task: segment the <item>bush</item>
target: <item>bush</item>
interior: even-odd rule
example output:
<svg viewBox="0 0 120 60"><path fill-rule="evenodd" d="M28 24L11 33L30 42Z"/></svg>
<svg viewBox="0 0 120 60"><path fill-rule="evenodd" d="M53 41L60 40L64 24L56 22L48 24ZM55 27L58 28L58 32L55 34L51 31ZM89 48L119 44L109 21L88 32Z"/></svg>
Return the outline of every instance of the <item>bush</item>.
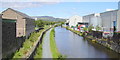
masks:
<svg viewBox="0 0 120 60"><path fill-rule="evenodd" d="M35 25L38 27L44 27L46 25L53 25L58 22L45 21L41 20L37 20L36 22L35 20Z"/></svg>
<svg viewBox="0 0 120 60"><path fill-rule="evenodd" d="M86 32L89 30L87 29L89 28L85 27L82 29Z"/></svg>
<svg viewBox="0 0 120 60"><path fill-rule="evenodd" d="M101 30L101 26L100 28L97 24L96 28L96 32L97 31Z"/></svg>
<svg viewBox="0 0 120 60"><path fill-rule="evenodd" d="M94 29L93 25L91 25L88 27L88 31L91 32L92 32L93 27Z"/></svg>
<svg viewBox="0 0 120 60"><path fill-rule="evenodd" d="M40 30L40 31L36 33L37 32L33 32L28 39L27 38L23 44L23 47L19 49L21 50L17 51L16 50L15 56L14 54L13 58L22 58L22 57L26 55L24 54L27 54L29 50L31 50L33 46L33 45L36 41L37 39L38 41L38 37L42 34L40 33L44 30Z"/></svg>

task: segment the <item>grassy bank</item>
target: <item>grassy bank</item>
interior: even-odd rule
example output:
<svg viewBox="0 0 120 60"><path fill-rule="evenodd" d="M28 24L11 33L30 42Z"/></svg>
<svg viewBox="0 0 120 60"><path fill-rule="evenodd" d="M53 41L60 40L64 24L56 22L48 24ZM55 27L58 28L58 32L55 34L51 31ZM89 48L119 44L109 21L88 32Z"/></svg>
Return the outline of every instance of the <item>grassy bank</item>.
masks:
<svg viewBox="0 0 120 60"><path fill-rule="evenodd" d="M114 51L118 53L120 53L119 50L120 49L113 49L118 47L115 47L118 46L119 47L120 46L115 43L113 43L113 41L108 40L110 39L104 38L99 38L95 37L92 35L90 35L84 32L82 33L74 30L68 27L62 26L65 28L75 33L76 34L80 35L81 36L85 38L83 39L90 41L90 42L99 44L103 46L104 47L105 47L110 50ZM109 42L108 43L108 41L109 41Z"/></svg>
<svg viewBox="0 0 120 60"><path fill-rule="evenodd" d="M42 59L42 55L43 47L42 49L43 41L38 47L36 53L34 57L35 60L40 60ZM45 35L44 33L43 37L43 39ZM38 58L39 58L40 59L38 59Z"/></svg>
<svg viewBox="0 0 120 60"><path fill-rule="evenodd" d="M55 37L55 33L54 28L53 28L50 33L50 46L53 58L62 59L63 57L64 56L60 54L57 48L56 43L54 37Z"/></svg>
<svg viewBox="0 0 120 60"><path fill-rule="evenodd" d="M87 33L74 30L68 27L63 27L66 28L68 30L69 30L80 36L84 37L85 39L90 40L94 42L96 42L95 38L96 40L96 38L91 35L87 35Z"/></svg>
<svg viewBox="0 0 120 60"><path fill-rule="evenodd" d="M77 31L72 29L68 27L66 27L62 26L65 28L68 30L69 30L81 36L83 36L84 32Z"/></svg>
<svg viewBox="0 0 120 60"><path fill-rule="evenodd" d="M28 39L27 38L23 44L23 46L19 49L21 50L16 51L13 57L14 58L24 58L27 54L28 53L31 51L36 44L36 43L39 39L37 38L42 35L42 32L49 28L49 26L45 26L47 27L43 27L45 28L43 29L38 32L33 32Z"/></svg>
<svg viewBox="0 0 120 60"><path fill-rule="evenodd" d="M42 59L42 44L40 44L37 49L36 53L34 57L35 60L37 60L38 57L39 59L40 60L41 57Z"/></svg>

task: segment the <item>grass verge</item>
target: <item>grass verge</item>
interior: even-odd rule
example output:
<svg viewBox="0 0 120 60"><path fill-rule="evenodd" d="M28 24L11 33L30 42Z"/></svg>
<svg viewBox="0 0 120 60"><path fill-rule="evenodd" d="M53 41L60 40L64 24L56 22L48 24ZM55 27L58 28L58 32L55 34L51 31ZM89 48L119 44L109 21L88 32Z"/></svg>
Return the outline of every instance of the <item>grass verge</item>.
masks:
<svg viewBox="0 0 120 60"><path fill-rule="evenodd" d="M84 34L84 32L77 31L72 29L68 27L63 27L66 28L68 30L69 30L75 33L76 34L80 35L81 36L85 35Z"/></svg>
<svg viewBox="0 0 120 60"><path fill-rule="evenodd" d="M55 37L55 33L54 28L53 28L50 33L50 46L52 54L53 59L54 58L58 58L54 60L56 60L61 59L59 60L64 60L64 57L66 56L61 55L58 50L56 44L54 37Z"/></svg>
<svg viewBox="0 0 120 60"><path fill-rule="evenodd" d="M42 56L42 44L40 44L39 47L38 47L35 55L34 58L36 60L39 58L39 60L41 60Z"/></svg>
<svg viewBox="0 0 120 60"><path fill-rule="evenodd" d="M36 53L34 57L34 60L40 60L42 59L42 54L43 48L42 50L43 41L38 47ZM47 34L44 34L43 37L44 39L44 36ZM38 59L38 58L39 58L40 59Z"/></svg>
<svg viewBox="0 0 120 60"><path fill-rule="evenodd" d="M43 29L38 32L33 32L28 39L27 38L23 44L23 47L20 48L20 50L17 50L14 55L13 58L24 58L22 57L26 56L27 53L31 50L38 39L39 36L42 35L42 32L47 29L49 28L49 26L45 26L47 27L43 27L45 28Z"/></svg>

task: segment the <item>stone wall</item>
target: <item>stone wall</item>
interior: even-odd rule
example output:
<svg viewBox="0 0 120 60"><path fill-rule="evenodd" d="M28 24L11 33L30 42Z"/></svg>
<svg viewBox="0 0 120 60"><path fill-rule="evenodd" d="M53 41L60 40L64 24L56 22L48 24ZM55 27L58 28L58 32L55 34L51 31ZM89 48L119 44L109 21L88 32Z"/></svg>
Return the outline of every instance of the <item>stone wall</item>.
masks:
<svg viewBox="0 0 120 60"><path fill-rule="evenodd" d="M103 41L99 39L96 39L96 42L104 46L105 47L109 48L109 49L114 51L118 53L120 53L120 46L116 43L112 42L114 43L108 43L107 41Z"/></svg>
<svg viewBox="0 0 120 60"><path fill-rule="evenodd" d="M7 19L5 23L3 20L2 25L2 52L3 56L2 54L3 58L5 55L8 55L15 50L14 47L15 47L15 43L13 42L16 42L16 23L14 22L7 22Z"/></svg>
<svg viewBox="0 0 120 60"><path fill-rule="evenodd" d="M3 20L2 25L2 58L11 58L14 52L19 49L22 45L23 41L24 43L25 37L16 38L16 22L14 22L10 20Z"/></svg>
<svg viewBox="0 0 120 60"><path fill-rule="evenodd" d="M86 38L92 41L93 40L94 40L101 45L103 45L103 46L108 48L118 53L120 53L120 33L116 33L112 36L114 37L109 38L111 37L107 38L106 37L106 41L105 38L103 41L102 36L102 32L93 31L91 34L91 35L89 34L88 36L91 36L92 35L94 38L87 38L87 36L85 36L85 38Z"/></svg>
<svg viewBox="0 0 120 60"><path fill-rule="evenodd" d="M34 30L35 26L35 25L34 21L35 23L34 19L26 19L26 37L27 39L29 35L30 36L31 33L35 31L35 28Z"/></svg>

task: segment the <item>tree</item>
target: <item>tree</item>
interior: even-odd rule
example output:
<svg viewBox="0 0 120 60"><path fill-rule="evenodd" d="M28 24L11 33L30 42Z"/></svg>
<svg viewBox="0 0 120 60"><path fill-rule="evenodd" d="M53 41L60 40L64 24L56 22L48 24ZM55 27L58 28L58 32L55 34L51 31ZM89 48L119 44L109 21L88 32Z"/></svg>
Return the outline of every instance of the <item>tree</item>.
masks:
<svg viewBox="0 0 120 60"><path fill-rule="evenodd" d="M59 22L46 21L41 20L37 20L36 22L35 20L35 25L39 27L44 27L44 25L52 25Z"/></svg>
<svg viewBox="0 0 120 60"><path fill-rule="evenodd" d="M84 27L83 29L86 33L88 30L88 28Z"/></svg>
<svg viewBox="0 0 120 60"><path fill-rule="evenodd" d="M94 28L92 24L88 27L88 31L91 32L93 28Z"/></svg>
<svg viewBox="0 0 120 60"><path fill-rule="evenodd" d="M97 31L101 30L101 26L100 28L97 24L96 28L96 32Z"/></svg>
<svg viewBox="0 0 120 60"><path fill-rule="evenodd" d="M40 27L44 27L43 21L39 20L36 20L38 21L35 21L36 26Z"/></svg>

